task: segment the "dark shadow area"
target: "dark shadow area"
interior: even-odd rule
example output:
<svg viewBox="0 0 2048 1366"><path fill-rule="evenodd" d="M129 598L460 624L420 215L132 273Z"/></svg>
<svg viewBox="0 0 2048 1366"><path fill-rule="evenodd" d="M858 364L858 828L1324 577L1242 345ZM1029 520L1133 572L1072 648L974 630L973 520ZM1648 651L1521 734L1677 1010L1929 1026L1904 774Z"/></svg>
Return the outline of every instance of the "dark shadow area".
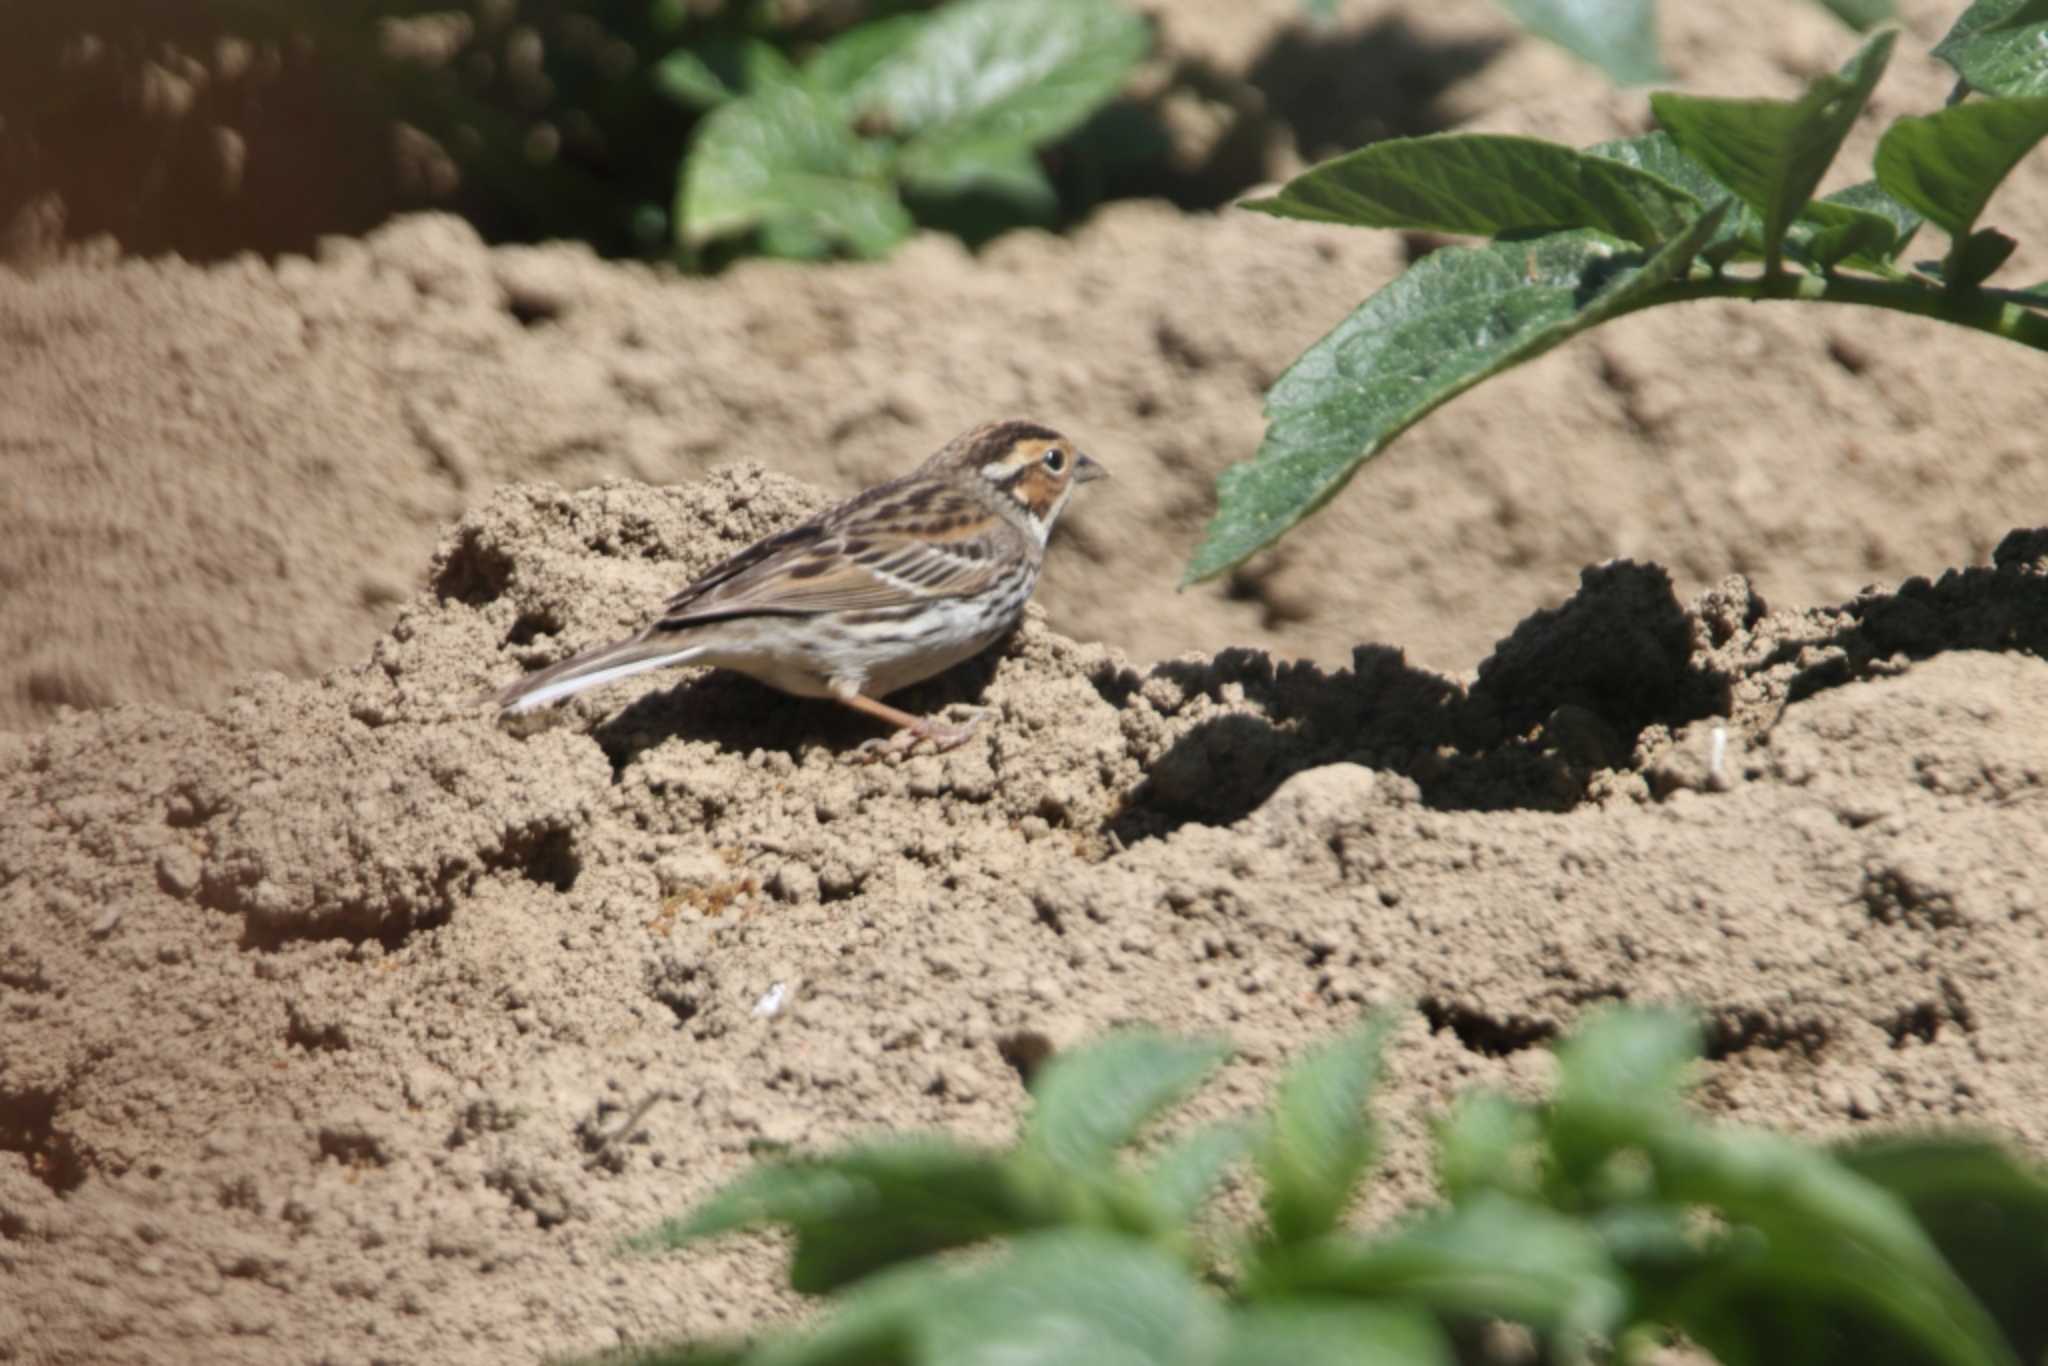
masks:
<svg viewBox="0 0 2048 1366"><path fill-rule="evenodd" d="M718 669L690 671L671 688L644 694L595 725L590 733L609 759L615 783L641 754L672 738L708 740L733 753L745 754L758 749L779 751L798 761L807 746L823 745L845 757L868 740L889 736L886 726L832 700L793 697L738 673ZM1005 652L1000 644L934 678L889 696L889 704L918 716L937 714L956 704L977 705Z"/></svg>
<svg viewBox="0 0 2048 1366"><path fill-rule="evenodd" d="M1426 804L1439 810L1570 810L1585 799L1596 776L1635 767L1644 730L1654 726L1673 733L1702 718L1733 715L1736 683L1749 679L1789 706L1828 689L1895 671L1898 658L1922 659L1953 650L2016 651L2048 658L2048 528L2012 532L1998 545L1991 564L1867 592L1829 613L1808 633L1776 639L1768 655L1733 665L1721 648L1765 621L1765 605L1745 588L1723 586L1682 607L1663 568L1621 560L1583 570L1578 591L1560 607L1533 613L1496 646L1469 689L1407 664L1398 650L1360 646L1348 671L1275 661L1258 650L1228 650L1208 661L1162 663L1150 676L1170 680L1189 695L1241 696L1246 706L1202 721L1154 759L1107 829L1125 844L1170 833L1186 823L1229 825L1256 810L1289 776L1323 765L1348 761L1413 780ZM1125 669L1093 680L1104 699L1123 707L1146 679ZM1730 1029L1721 1043L1736 1050L1750 1046L1745 1029ZM1900 914L1936 915L1909 905Z"/></svg>
<svg viewBox="0 0 2048 1366"><path fill-rule="evenodd" d="M57 1121L60 1104L59 1093L45 1089L32 1088L19 1091L0 1091L0 1152L18 1155L31 1175L60 1197L74 1191L86 1181L90 1165L89 1155ZM0 1236L19 1237L19 1231L11 1233L0 1223Z"/></svg>
<svg viewBox="0 0 2048 1366"><path fill-rule="evenodd" d="M1872 677L1874 663L1900 656L1919 660L1953 650L2013 651L2048 658L2048 527L2010 531L1994 550L1992 566L1947 571L1935 580L1915 576L1889 591L1868 591L1842 606L1851 624L1816 640L1787 640L1764 667L1795 663L1806 651L1819 647L1827 657L1794 673L1785 691L1786 706L1840 685Z"/></svg>
<svg viewBox="0 0 2048 1366"><path fill-rule="evenodd" d="M1443 131L1454 121L1440 105L1443 94L1496 59L1505 42L1441 43L1424 38L1397 15L1349 29L1296 22L1282 30L1238 73L1197 57L1178 60L1156 94L1112 101L1069 139L1044 153L1045 167L1071 217L1103 202L1124 198L1162 198L1188 210L1214 210L1281 174L1274 154L1283 148L1304 162L1318 161L1381 139ZM1176 139L1171 129L1191 123L1213 125L1212 137Z"/></svg>
<svg viewBox="0 0 2048 1366"><path fill-rule="evenodd" d="M1164 835L1186 823L1229 824L1257 809L1288 776L1322 765L1347 761L1409 777L1431 807L1449 810L1569 810L1583 799L1595 774L1630 763L1640 731L1653 722L1675 726L1728 710L1731 682L1696 662L1692 649L1696 620L1676 601L1668 575L1657 566L1617 562L1584 570L1578 592L1560 608L1534 613L1497 646L1470 689L1408 664L1399 651L1377 645L1358 648L1351 669L1330 672L1309 663L1276 663L1261 651L1227 650L1210 661L1162 663L1155 671L1190 694L1240 691L1250 710L1217 716L1191 729L1155 760L1109 826L1124 843ZM1094 680L1106 699L1119 703L1143 682L1135 674Z"/></svg>
<svg viewBox="0 0 2048 1366"><path fill-rule="evenodd" d="M1706 1012L1703 1018L1704 1057L1716 1063L1753 1050L1792 1054L1810 1062L1818 1060L1831 1043L1831 1034L1825 1022L1817 1017L1784 1018L1755 1009L1723 1008Z"/></svg>
<svg viewBox="0 0 2048 1366"><path fill-rule="evenodd" d="M458 601L474 607L481 607L503 595L512 580L514 566L511 557L497 544L485 544L484 531L473 525L464 525L455 545L439 555L430 570L429 587L439 599Z"/></svg>
<svg viewBox="0 0 2048 1366"><path fill-rule="evenodd" d="M1377 140L1443 131L1452 121L1438 103L1446 91L1491 64L1508 44L1503 39L1442 43L1417 34L1400 16L1391 16L1349 32L1296 25L1283 31L1251 64L1244 79L1262 94L1273 119L1291 129L1296 151L1308 162L1323 159Z"/></svg>
<svg viewBox="0 0 2048 1366"><path fill-rule="evenodd" d="M269 40L230 23L225 6L191 0L137 6L130 0L81 0L71 4L23 3L0 6L0 260L36 258L58 245L110 234L128 254L217 261L242 252L310 251L320 235L361 233L427 196L408 193L389 115L364 108L346 64L322 59L307 42Z"/></svg>
<svg viewBox="0 0 2048 1366"><path fill-rule="evenodd" d="M1555 1021L1518 1016L1499 1017L1436 997L1427 997L1418 1004L1432 1034L1450 1031L1467 1051L1487 1057L1505 1057L1517 1052L1546 1044L1555 1039L1560 1032Z"/></svg>

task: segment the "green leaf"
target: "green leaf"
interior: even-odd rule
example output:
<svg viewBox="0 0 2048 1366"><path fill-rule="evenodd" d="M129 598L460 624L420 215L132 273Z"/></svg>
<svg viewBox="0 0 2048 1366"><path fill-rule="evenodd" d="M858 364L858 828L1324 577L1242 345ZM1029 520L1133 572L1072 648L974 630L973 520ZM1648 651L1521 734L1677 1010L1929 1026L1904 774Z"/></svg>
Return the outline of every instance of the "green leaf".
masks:
<svg viewBox="0 0 2048 1366"><path fill-rule="evenodd" d="M1967 240L1988 200L2009 172L2048 132L2048 96L1967 101L1927 116L1904 116L1895 121L1881 139L1875 158L1876 181L1891 195L1942 229L1956 244Z"/></svg>
<svg viewBox="0 0 2048 1366"><path fill-rule="evenodd" d="M1046 1218L1014 1181L999 1158L938 1139L898 1139L815 1160L757 1168L737 1180L684 1219L669 1221L631 1244L641 1249L673 1248L739 1228L773 1224L789 1225L797 1238L790 1283L802 1293L821 1293L899 1261L1034 1226Z"/></svg>
<svg viewBox="0 0 2048 1366"><path fill-rule="evenodd" d="M896 1366L1094 1362L1133 1366L1215 1361L1227 1331L1223 1310L1179 1264L1141 1240L1081 1229L1044 1231L1020 1236L1006 1256L967 1268L928 1261L881 1272L851 1291L809 1333L764 1342L748 1360L750 1366Z"/></svg>
<svg viewBox="0 0 2048 1366"><path fill-rule="evenodd" d="M1995 1320L2021 1361L2040 1362L2048 1355L2048 1299L2041 1292L2048 1283L2048 1178L2038 1167L2014 1157L1996 1143L1960 1137L1887 1137L1837 1148L1837 1156L1846 1167L1905 1204L1956 1273Z"/></svg>
<svg viewBox="0 0 2048 1366"><path fill-rule="evenodd" d="M1502 6L1526 28L1599 68L1616 84L1642 84L1668 78L1659 59L1655 0L1528 0L1501 0Z"/></svg>
<svg viewBox="0 0 2048 1366"><path fill-rule="evenodd" d="M1874 181L1865 181L1847 187L1809 205L1809 211L1825 206L1839 206L1864 214L1877 215L1889 225L1889 243L1878 254L1857 249L1837 259L1836 264L1883 274L1895 274L1895 262L1917 233L1923 222L1921 217L1889 194ZM1822 209L1818 221L1824 221L1827 210Z"/></svg>
<svg viewBox="0 0 2048 1366"><path fill-rule="evenodd" d="M703 50L679 49L657 63L653 72L654 85L658 91L686 107L700 110L709 109L736 97L735 83L720 75Z"/></svg>
<svg viewBox="0 0 2048 1366"><path fill-rule="evenodd" d="M1907 1341L1928 1359L1960 1366L2013 1366L2014 1359L1993 1322L1958 1279L1904 1204L1827 1153L1772 1133L1713 1130L1689 1124L1667 1126L1644 1144L1663 1196L1679 1202L1709 1206L1737 1230L1731 1257L1720 1267L1720 1281L1701 1275L1682 1293L1699 1310L1680 1324L1716 1350L1715 1335L1740 1334L1750 1352L1761 1296L1784 1297L1779 1314L1814 1315L1820 1324L1856 1312L1878 1327L1878 1336ZM1762 1235L1744 1246L1741 1225Z"/></svg>
<svg viewBox="0 0 2048 1366"><path fill-rule="evenodd" d="M1846 259L1885 260L1892 254L1897 236L1890 220L1882 215L1827 200L1811 201L1787 232L1786 253L1822 272L1829 272Z"/></svg>
<svg viewBox="0 0 2048 1366"><path fill-rule="evenodd" d="M654 67L655 88L687 107L708 110L753 90L795 81L796 73L781 53L767 43L755 38L715 39L673 51Z"/></svg>
<svg viewBox="0 0 2048 1366"><path fill-rule="evenodd" d="M1950 64L1972 88L1990 95L2012 97L2048 95L2048 0L1977 0L1958 18L1946 36L1932 50L1932 54Z"/></svg>
<svg viewBox="0 0 2048 1366"><path fill-rule="evenodd" d="M1254 1134L1250 1126L1241 1122L1225 1122L1201 1127L1164 1149L1139 1178L1140 1188L1172 1225L1183 1225L1194 1218L1228 1169L1252 1149Z"/></svg>
<svg viewBox="0 0 2048 1366"><path fill-rule="evenodd" d="M1110 1366L1178 1366L1214 1360L1227 1332L1222 1306L1177 1262L1142 1241L1089 1230L1057 1230L1017 1239L1013 1253L985 1271L953 1282L942 1297L915 1310L920 1361L958 1366L1064 1366L1095 1361Z"/></svg>
<svg viewBox="0 0 2048 1366"><path fill-rule="evenodd" d="M1990 1355L1929 1311L1928 1296L1908 1277L1902 1277L1855 1245L1802 1228L1760 1236L1748 1229L1723 1239L1721 1246L1676 1277L1638 1276L1642 1316L1674 1327L1699 1344L1715 1360L1759 1366L1857 1366L1880 1361L1897 1366L2014 1366L2008 1355Z"/></svg>
<svg viewBox="0 0 2048 1366"><path fill-rule="evenodd" d="M981 191L1007 200L1027 219L1049 221L1058 206L1056 193L1031 149L1008 143L948 142L932 144L915 144L906 149L897 166L898 174L912 191L927 194L950 195Z"/></svg>
<svg viewBox="0 0 2048 1366"><path fill-rule="evenodd" d="M1652 174L1693 196L1702 205L1726 200L1731 193L1702 164L1681 150L1669 134L1660 130L1639 137L1600 143L1586 149L1588 155L1603 156ZM1700 257L1717 268L1740 253L1761 258L1762 224L1755 212L1739 200L1733 200L1716 234L1701 248Z"/></svg>
<svg viewBox="0 0 2048 1366"><path fill-rule="evenodd" d="M714 109L699 125L678 200L678 233L690 247L768 224L791 226L848 246L860 256L881 256L911 232L910 218L883 177L883 159L842 124L830 99L801 86L775 85Z"/></svg>
<svg viewBox="0 0 2048 1366"><path fill-rule="evenodd" d="M1371 227L1414 229L1489 236L1590 227L1641 245L1657 245L1678 235L1700 214L1701 201L1668 181L1607 156L1586 153L1539 139L1508 135L1447 133L1381 141L1318 165L1291 180L1273 197L1245 202L1243 207L1284 217Z"/></svg>
<svg viewBox="0 0 2048 1366"><path fill-rule="evenodd" d="M2018 247L2016 240L1996 229L1986 228L1977 230L1953 246L1950 255L1943 263L1942 278L1952 288L1971 288L1980 284L1999 269Z"/></svg>
<svg viewBox="0 0 2048 1366"><path fill-rule="evenodd" d="M1837 74L1820 78L1797 100L1745 100L1686 96L1667 92L1651 97L1655 115L1683 149L1757 212L1762 224L1762 249L1769 269L1775 272L1784 233L1811 197L1886 66L1898 34L1893 30L1872 38Z"/></svg>
<svg viewBox="0 0 2048 1366"><path fill-rule="evenodd" d="M1609 1334L1622 1319L1628 1300L1626 1283L1588 1223L1487 1191L1376 1241L1340 1234L1271 1254L1249 1275L1251 1297L1335 1295L1408 1303L1453 1316L1492 1316L1525 1322L1540 1331L1572 1338Z"/></svg>
<svg viewBox="0 0 2048 1366"><path fill-rule="evenodd" d="M1266 396L1268 430L1256 456L1225 471L1218 482L1218 509L1183 579L1184 585L1220 574L1271 543L1337 493L1362 464L1426 414L1487 377L1542 354L1580 332L1646 303L1660 287L1685 273L1701 246L1719 230L1725 206L1715 206L1675 241L1650 256L1591 229L1433 253L1373 296L1295 362Z"/></svg>
<svg viewBox="0 0 2048 1366"><path fill-rule="evenodd" d="M1540 1143L1542 1136L1539 1118L1529 1107L1495 1093L1481 1092L1461 1097L1438 1130L1437 1172L1446 1193L1454 1204L1484 1191L1496 1191L1531 1199L1539 1197L1542 1176Z"/></svg>
<svg viewBox="0 0 2048 1366"><path fill-rule="evenodd" d="M837 95L857 96L878 65L900 53L930 21L929 14L911 13L859 24L824 45L804 66L802 76L817 89Z"/></svg>
<svg viewBox="0 0 2048 1366"><path fill-rule="evenodd" d="M1118 91L1151 41L1144 21L1111 0L958 0L930 14L902 43L876 61L848 88L848 99L862 115L883 117L893 133L908 137L902 164L928 180L946 178L942 168L1001 159L988 149L1029 149L1071 132Z"/></svg>
<svg viewBox="0 0 2048 1366"><path fill-rule="evenodd" d="M1298 1300L1251 1306L1230 1316L1228 1339L1216 1366L1355 1366L1363 1361L1382 1366L1450 1366L1457 1360L1442 1329L1425 1313L1386 1306Z"/></svg>
<svg viewBox="0 0 2048 1366"><path fill-rule="evenodd" d="M1699 1029L1692 1016L1675 1011L1611 1008L1591 1012L1556 1049L1560 1074L1550 1113L1550 1139L1554 1153L1569 1179L1584 1179L1615 1149L1640 1145L1674 1123L1684 1123L1682 1101L1685 1079L1700 1053Z"/></svg>
<svg viewBox="0 0 2048 1366"><path fill-rule="evenodd" d="M1034 1105L1025 1127L1019 1153L1035 1155L1062 1171L1093 1176L1111 1172L1115 1150L1129 1142L1146 1122L1193 1090L1229 1053L1225 1045L1171 1040L1150 1032L1136 1031L1113 1036L1090 1046L1057 1055L1038 1072L1033 1085Z"/></svg>
<svg viewBox="0 0 2048 1366"><path fill-rule="evenodd" d="M1279 1243L1299 1243L1331 1231L1342 1217L1356 1183L1376 1157L1377 1136L1366 1107L1379 1073L1381 1051L1393 1021L1384 1014L1348 1036L1315 1050L1290 1069L1279 1086L1270 1129L1256 1156L1265 1187L1265 1206L1272 1238Z"/></svg>

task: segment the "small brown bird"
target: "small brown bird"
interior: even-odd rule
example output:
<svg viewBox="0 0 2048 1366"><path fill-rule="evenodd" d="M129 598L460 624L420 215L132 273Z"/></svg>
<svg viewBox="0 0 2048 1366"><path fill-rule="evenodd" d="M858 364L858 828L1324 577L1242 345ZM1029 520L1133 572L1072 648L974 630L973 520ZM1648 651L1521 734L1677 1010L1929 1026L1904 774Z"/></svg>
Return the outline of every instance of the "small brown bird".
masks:
<svg viewBox="0 0 2048 1366"><path fill-rule="evenodd" d="M793 695L834 699L898 728L891 738L866 742L861 751L908 749L926 738L945 751L967 740L975 721L953 727L891 707L878 699L941 672L988 647L1015 625L1037 581L1049 536L1076 485L1104 476L1104 469L1058 432L1026 419L981 425L957 437L910 474L880 485L735 555L668 599L659 617L635 636L584 652L522 678L497 696L502 713L526 712L634 674L681 664L727 667Z"/></svg>

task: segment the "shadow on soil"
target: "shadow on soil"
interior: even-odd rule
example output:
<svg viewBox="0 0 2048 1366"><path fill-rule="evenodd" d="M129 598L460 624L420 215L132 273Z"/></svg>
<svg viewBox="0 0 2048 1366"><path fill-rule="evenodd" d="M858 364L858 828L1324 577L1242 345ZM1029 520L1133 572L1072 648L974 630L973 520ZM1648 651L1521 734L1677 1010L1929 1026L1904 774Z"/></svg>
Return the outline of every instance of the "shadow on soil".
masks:
<svg viewBox="0 0 2048 1366"><path fill-rule="evenodd" d="M1398 649L1366 645L1355 651L1352 669L1333 672L1247 650L1224 651L1209 662L1163 664L1155 670L1192 694L1241 696L1245 707L1198 724L1158 757L1108 827L1125 844L1166 834L1186 823L1229 824L1256 810L1290 775L1325 764L1351 762L1403 775L1418 784L1424 803L1441 810L1570 810L1585 799L1597 774L1639 766L1638 740L1650 725L1676 732L1694 720L1732 715L1735 684L1759 678L1781 709L1820 692L1874 676L1883 661L1961 650L2013 650L2048 658L2048 529L2011 532L1995 551L1993 565L1908 580L1892 591L1868 591L1835 610L1767 622L1764 604L1738 580L1706 594L1688 608L1678 603L1666 572L1654 565L1618 561L1583 571L1579 590L1563 606L1531 615L1497 646L1469 689L1407 664ZM1094 680L1106 697L1119 702L1143 681L1128 670ZM1763 649L1721 650L1745 632Z"/></svg>

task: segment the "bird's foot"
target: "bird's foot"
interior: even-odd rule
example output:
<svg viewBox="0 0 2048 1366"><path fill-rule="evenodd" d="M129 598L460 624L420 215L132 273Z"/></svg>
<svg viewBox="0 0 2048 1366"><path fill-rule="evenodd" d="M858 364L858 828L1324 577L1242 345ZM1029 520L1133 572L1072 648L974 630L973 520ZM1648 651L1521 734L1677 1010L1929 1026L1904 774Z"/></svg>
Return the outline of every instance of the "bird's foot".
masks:
<svg viewBox="0 0 2048 1366"><path fill-rule="evenodd" d="M933 717L921 718L888 736L868 740L854 749L852 757L858 762L869 763L891 755L906 757L922 742L932 742L933 753L945 753L962 745L975 733L983 714L977 710L962 723L950 724Z"/></svg>

